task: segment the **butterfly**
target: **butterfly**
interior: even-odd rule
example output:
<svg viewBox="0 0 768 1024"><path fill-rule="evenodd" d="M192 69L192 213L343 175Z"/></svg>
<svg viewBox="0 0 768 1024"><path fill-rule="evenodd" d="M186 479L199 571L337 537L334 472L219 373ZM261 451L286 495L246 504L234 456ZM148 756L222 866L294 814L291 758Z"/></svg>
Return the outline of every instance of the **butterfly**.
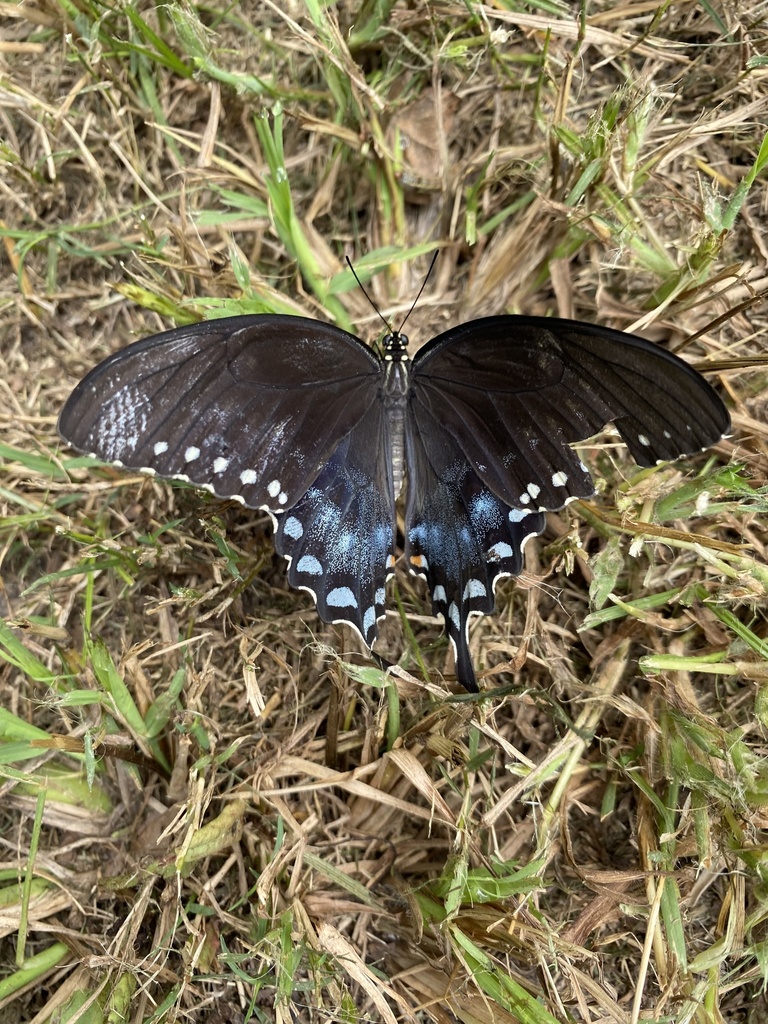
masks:
<svg viewBox="0 0 768 1024"><path fill-rule="evenodd" d="M217 495L269 512L275 525L275 549L288 560L289 584L311 593L322 621L349 623L370 649L386 607L386 584L396 568L396 499L405 482L404 560L409 570L427 580L434 614L441 615L454 649L457 679L468 691L478 691L467 634L471 616L492 613L497 579L520 574L525 542L545 529L545 512L595 493L590 472L570 445L588 438L612 421L638 464L646 466L698 452L716 443L729 429L729 413L712 387L687 362L639 337L578 321L522 316L499 316L473 320L436 336L409 359L405 334L389 332L377 351L337 326L304 317L266 314L231 317L184 326L136 342L101 362L77 385L59 416L60 437L79 451L126 468L188 481Z"/></svg>

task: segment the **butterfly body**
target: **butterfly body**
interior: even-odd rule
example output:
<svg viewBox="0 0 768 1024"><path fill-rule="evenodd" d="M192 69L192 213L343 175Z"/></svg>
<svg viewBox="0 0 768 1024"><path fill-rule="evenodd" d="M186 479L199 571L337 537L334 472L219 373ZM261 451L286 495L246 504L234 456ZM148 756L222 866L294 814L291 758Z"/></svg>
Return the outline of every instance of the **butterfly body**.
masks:
<svg viewBox="0 0 768 1024"><path fill-rule="evenodd" d="M643 339L576 321L504 316L471 321L432 339L410 360L405 336L395 332L383 339L381 355L334 325L301 317L255 315L216 320L172 330L129 346L95 367L73 391L59 418L60 435L79 450L127 467L185 480L251 507L267 509L276 523L275 549L288 559L288 582L311 593L323 621L349 623L371 647L385 609L386 585L396 562L396 498L406 482L404 557L409 570L427 579L434 612L442 615L456 654L457 676L466 689L477 689L467 638L470 617L492 612L497 579L521 572L524 542L545 529L545 512L594 493L590 474L571 447L612 420L641 466L693 453L716 442L729 429L728 413L712 388L686 363Z"/></svg>
<svg viewBox="0 0 768 1024"><path fill-rule="evenodd" d="M408 396L410 388L410 360L407 350L408 340L406 336L397 333L387 335L382 342L384 353L384 380L381 394L389 436L388 445L392 467L395 497L399 497L405 477L405 431Z"/></svg>

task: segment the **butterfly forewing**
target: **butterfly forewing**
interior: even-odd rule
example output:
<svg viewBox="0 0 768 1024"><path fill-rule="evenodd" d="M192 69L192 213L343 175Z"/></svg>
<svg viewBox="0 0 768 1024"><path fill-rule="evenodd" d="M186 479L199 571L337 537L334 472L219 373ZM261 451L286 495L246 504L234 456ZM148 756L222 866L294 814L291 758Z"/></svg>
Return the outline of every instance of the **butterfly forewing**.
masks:
<svg viewBox="0 0 768 1024"><path fill-rule="evenodd" d="M357 424L375 399L382 372L381 360L359 340L334 326L306 318L267 315L229 318L179 328L136 343L110 357L88 374L69 398L58 421L62 437L79 450L130 468L150 470L161 476L180 476L221 496L240 498L249 507L266 507L277 512L291 507L307 490L342 439Z"/></svg>
<svg viewBox="0 0 768 1024"><path fill-rule="evenodd" d="M728 428L728 412L708 384L687 363L641 338L572 321L522 317L497 317L476 320L436 337L415 356L413 372L414 415L418 418L422 409L439 410L444 429L453 436L478 474L499 497L515 508L558 509L571 498L588 496L594 490L589 474L569 445L588 438L612 420L638 462L645 466L698 451L716 442Z"/></svg>

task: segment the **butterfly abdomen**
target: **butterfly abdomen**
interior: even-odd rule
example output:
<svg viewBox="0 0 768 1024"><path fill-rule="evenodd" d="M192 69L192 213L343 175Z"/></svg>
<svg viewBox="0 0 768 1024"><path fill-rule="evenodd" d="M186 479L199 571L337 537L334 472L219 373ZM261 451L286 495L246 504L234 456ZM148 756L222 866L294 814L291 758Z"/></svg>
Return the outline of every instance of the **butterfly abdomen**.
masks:
<svg viewBox="0 0 768 1024"><path fill-rule="evenodd" d="M405 476L405 419L408 393L410 386L410 363L407 357L387 363L383 386L382 395L389 434L389 445L391 456L391 465L394 495L399 497Z"/></svg>

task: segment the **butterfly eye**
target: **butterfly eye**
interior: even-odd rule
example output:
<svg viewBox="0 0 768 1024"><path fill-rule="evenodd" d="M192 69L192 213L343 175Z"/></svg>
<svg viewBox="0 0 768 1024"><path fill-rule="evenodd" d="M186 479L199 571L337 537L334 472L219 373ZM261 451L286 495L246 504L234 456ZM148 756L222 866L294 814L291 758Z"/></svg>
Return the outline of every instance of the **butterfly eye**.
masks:
<svg viewBox="0 0 768 1024"><path fill-rule="evenodd" d="M381 357L352 335L324 322L298 317L267 315L236 317L179 328L130 345L93 369L74 390L58 418L61 437L76 449L125 467L187 480L216 494L268 511L276 524L276 550L287 558L290 584L311 592L323 621L349 623L370 648L385 610L386 584L396 563L395 501L406 473L405 564L426 579L434 612L442 616L455 651L458 680L468 690L478 689L468 643L470 618L492 612L497 579L521 572L524 544L545 529L545 513L594 492L590 474L571 447L613 421L640 466L694 453L713 444L729 430L728 411L708 383L685 362L640 338L574 321L506 316L470 321L431 340L409 363L405 334L389 333Z"/></svg>

